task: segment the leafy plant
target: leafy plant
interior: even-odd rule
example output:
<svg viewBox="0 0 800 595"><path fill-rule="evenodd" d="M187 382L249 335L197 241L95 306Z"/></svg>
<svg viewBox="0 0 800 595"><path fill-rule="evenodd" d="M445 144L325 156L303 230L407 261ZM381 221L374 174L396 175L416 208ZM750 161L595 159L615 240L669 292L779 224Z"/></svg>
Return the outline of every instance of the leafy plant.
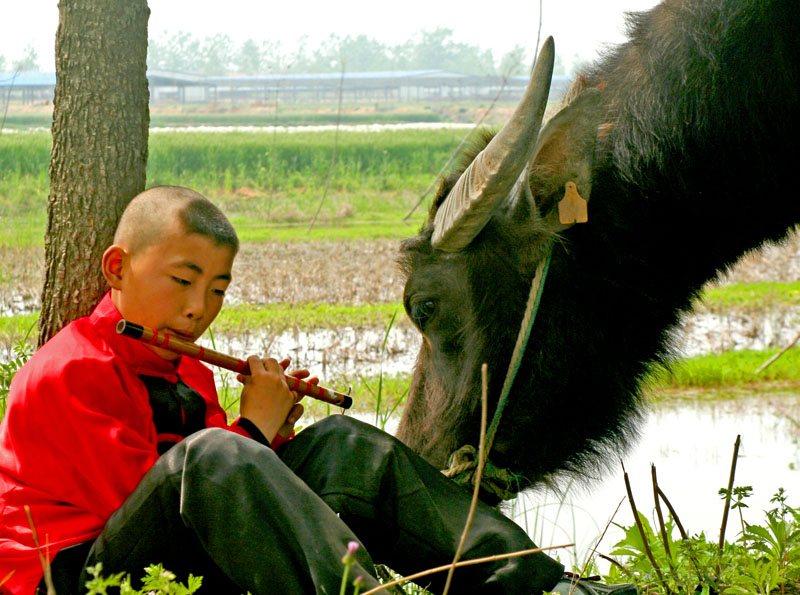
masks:
<svg viewBox="0 0 800 595"><path fill-rule="evenodd" d="M740 515L742 530L739 540L745 549L744 566L740 575L732 576L731 580L734 584L727 592L743 595L769 593L776 590L781 593L793 592L800 588L800 510L787 506L785 490L781 488L770 501L778 506L766 512L766 524L762 526L746 523Z"/></svg>
<svg viewBox="0 0 800 595"><path fill-rule="evenodd" d="M642 593L689 593L746 595L789 594L800 594L800 509L788 506L786 492L781 488L770 501L777 506L765 512L766 519L764 525L752 524L743 521L742 510L748 506L745 501L752 493L752 487L744 486L731 489L732 509L738 510L741 530L734 543L724 542L722 550L702 533L692 536L673 536L676 521L671 514L664 524L666 531L655 532L645 515L638 513L642 531L635 525L624 527L625 537L615 545L612 556L622 556L621 562L616 560L605 578L608 583L635 582ZM719 494L728 498L728 489L722 489ZM648 547L652 558L646 554Z"/></svg>
<svg viewBox="0 0 800 595"><path fill-rule="evenodd" d="M102 563L86 569L93 578L86 583L87 595L106 595L110 589L119 589L120 595L190 595L196 592L202 585L202 578L190 574L187 581L187 585L176 581L176 574L164 569L161 564L154 564L145 569L145 576L142 580L142 588L138 590L132 587L130 575L123 572L106 577L102 577Z"/></svg>
<svg viewBox="0 0 800 595"><path fill-rule="evenodd" d="M17 371L31 356L33 352L33 348L27 342L28 335L17 340L13 346L14 357L9 361L5 363L0 363L0 420L4 416L7 404L7 399L11 383Z"/></svg>

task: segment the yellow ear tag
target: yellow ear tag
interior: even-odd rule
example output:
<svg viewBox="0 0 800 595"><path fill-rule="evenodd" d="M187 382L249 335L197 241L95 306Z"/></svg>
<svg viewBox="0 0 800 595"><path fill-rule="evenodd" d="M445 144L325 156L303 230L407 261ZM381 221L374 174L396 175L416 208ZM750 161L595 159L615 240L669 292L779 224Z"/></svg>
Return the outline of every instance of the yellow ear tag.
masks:
<svg viewBox="0 0 800 595"><path fill-rule="evenodd" d="M570 181L565 184L565 192L564 196L558 205L559 213L559 220L561 224L584 223L588 221L587 201L581 197L574 182Z"/></svg>

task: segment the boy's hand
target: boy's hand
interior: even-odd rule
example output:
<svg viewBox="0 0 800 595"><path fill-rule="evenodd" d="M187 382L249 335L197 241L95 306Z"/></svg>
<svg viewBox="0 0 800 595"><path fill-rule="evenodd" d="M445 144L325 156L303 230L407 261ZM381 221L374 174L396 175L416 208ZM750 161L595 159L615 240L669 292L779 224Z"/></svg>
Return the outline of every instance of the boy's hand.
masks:
<svg viewBox="0 0 800 595"><path fill-rule="evenodd" d="M276 360L271 358L263 360L257 356L251 356L247 360L251 371L250 375L238 375L237 379L244 385L242 390L240 411L241 415L253 422L271 443L279 430L288 424L293 417L295 422L302 412L302 407L298 413L294 408L300 397L288 388L284 375L284 368Z"/></svg>
<svg viewBox="0 0 800 595"><path fill-rule="evenodd" d="M290 411L284 423L278 431L278 434L285 438L290 437L294 429L294 426L302 415L304 411L303 405L298 402L303 396L293 392L296 396L296 402ZM292 376L300 379L304 379L308 384L318 384L320 380L316 377L309 378L310 372L305 369L300 369L288 373ZM279 364L285 371L288 367L290 359L283 359Z"/></svg>

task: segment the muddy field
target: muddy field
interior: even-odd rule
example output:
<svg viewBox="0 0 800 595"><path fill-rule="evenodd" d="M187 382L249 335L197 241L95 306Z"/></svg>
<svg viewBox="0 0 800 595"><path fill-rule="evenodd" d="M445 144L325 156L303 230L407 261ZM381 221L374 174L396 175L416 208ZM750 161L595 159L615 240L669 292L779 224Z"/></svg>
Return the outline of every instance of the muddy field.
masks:
<svg viewBox="0 0 800 595"><path fill-rule="evenodd" d="M323 302L357 304L398 301L402 295L402 278L396 263L399 243L395 240L301 243L272 243L243 246L234 268L235 281L229 295L235 302L264 303Z"/></svg>
<svg viewBox="0 0 800 595"><path fill-rule="evenodd" d="M399 242L395 240L345 241L344 242L286 243L271 242L244 245L237 259L234 271L234 282L229 291L228 303L291 303L314 302L360 304L397 301L401 297L403 280L396 263ZM34 310L39 307L39 294L42 284L43 248L6 248L0 250L0 313L5 315ZM731 271L721 279L720 283L742 283L758 281L773 281L790 282L800 280L800 236L794 235L783 246L771 246L746 257Z"/></svg>
<svg viewBox="0 0 800 595"><path fill-rule="evenodd" d="M291 303L314 302L356 304L397 301L402 293L402 280L395 262L398 244L396 240L301 243L270 243L243 245L234 267L234 281L228 292L227 303ZM0 250L0 314L5 315L24 313L38 309L43 270L43 248L7 248Z"/></svg>

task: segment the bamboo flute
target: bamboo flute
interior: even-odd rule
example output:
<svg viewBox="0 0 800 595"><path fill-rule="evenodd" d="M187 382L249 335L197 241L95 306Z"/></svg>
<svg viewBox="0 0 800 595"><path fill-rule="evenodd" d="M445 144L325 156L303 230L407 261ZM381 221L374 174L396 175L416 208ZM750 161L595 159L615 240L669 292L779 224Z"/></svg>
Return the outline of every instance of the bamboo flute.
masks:
<svg viewBox="0 0 800 595"><path fill-rule="evenodd" d="M248 362L220 352L196 344L152 328L142 326L123 319L118 322L116 329L117 333L143 342L150 345L192 357L204 362L224 368L241 374L250 375L250 370ZM352 404L352 398L348 395L301 380L290 375L284 375L290 389L304 395L348 410Z"/></svg>

